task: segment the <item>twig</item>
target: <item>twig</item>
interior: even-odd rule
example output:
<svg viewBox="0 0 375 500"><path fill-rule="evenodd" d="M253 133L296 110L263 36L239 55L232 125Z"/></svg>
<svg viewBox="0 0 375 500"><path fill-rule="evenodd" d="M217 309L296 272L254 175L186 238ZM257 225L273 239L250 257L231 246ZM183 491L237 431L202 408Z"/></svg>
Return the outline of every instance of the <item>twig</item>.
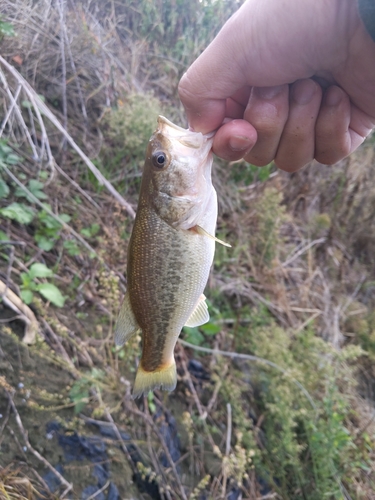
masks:
<svg viewBox="0 0 375 500"><path fill-rule="evenodd" d="M5 291L1 294L3 295L6 295L8 290L11 273L13 263L14 259L14 248L15 247L11 246L11 250L8 262L6 277L5 287Z"/></svg>
<svg viewBox="0 0 375 500"><path fill-rule="evenodd" d="M66 71L65 48L65 38L64 34L65 18L65 4L64 0L59 0L57 3L57 7L59 11L60 19L60 37L61 63L61 77L62 97L63 119L63 126L66 131L68 126L67 117L67 106L66 83ZM65 149L66 142L66 138L63 138L63 149Z"/></svg>
<svg viewBox="0 0 375 500"><path fill-rule="evenodd" d="M98 211L102 210L101 208L92 198L84 189L82 189L80 185L75 181L60 167L56 164L55 165L56 170L74 186Z"/></svg>
<svg viewBox="0 0 375 500"><path fill-rule="evenodd" d="M110 480L108 480L102 488L97 491L92 495L88 496L86 500L93 500L95 498L104 491L109 486L110 482Z"/></svg>
<svg viewBox="0 0 375 500"><path fill-rule="evenodd" d="M226 443L226 447L225 456L229 456L231 446L232 426L232 411L231 404L227 402L227 430Z"/></svg>
<svg viewBox="0 0 375 500"><path fill-rule="evenodd" d="M181 363L185 373L185 378L187 382L196 404L199 413L202 420L206 420L207 416L207 411L203 410L203 408L198 397L195 387L191 379L190 373L184 360L182 360Z"/></svg>
<svg viewBox="0 0 375 500"><path fill-rule="evenodd" d="M314 246L318 244L323 243L327 240L323 237L318 239L314 240L301 249L295 253L288 259L283 263L282 262L282 267L286 267L287 266L291 263L297 258L304 253Z"/></svg>
<svg viewBox="0 0 375 500"><path fill-rule="evenodd" d="M35 341L35 337L39 330L39 325L37 319L32 311L11 289L7 288L5 284L0 280L0 296L6 305L18 314L23 321L24 321L26 325L24 339L23 337L23 342L27 344L31 344Z"/></svg>
<svg viewBox="0 0 375 500"><path fill-rule="evenodd" d="M22 86L20 83L17 87L15 94L11 100L11 104L6 115L3 120L0 130L0 137L1 137L4 131L6 125L8 121L15 106L17 106L17 100L19 96L19 94L22 88Z"/></svg>
<svg viewBox="0 0 375 500"><path fill-rule="evenodd" d="M226 494L228 478L228 460L230 452L231 445L232 427L232 411L230 403L227 403L227 429L226 442L225 457L225 461L223 464L223 478L222 482L223 484L222 488L223 490L223 494L222 496L225 500Z"/></svg>
<svg viewBox="0 0 375 500"><path fill-rule="evenodd" d="M105 412L107 420L109 421L116 436L120 443L122 449L124 453L127 458L128 462L131 467L133 471L134 474L137 470L132 459L130 454L122 438L117 426L114 421L112 416L107 408L105 408Z"/></svg>
<svg viewBox="0 0 375 500"><path fill-rule="evenodd" d="M197 393L191 377L190 373L184 360L183 359L181 363L184 370L185 375L185 379L186 379L190 390L202 421L209 441L214 452L216 445L208 428L206 421L208 414L207 410L204 410L202 406Z"/></svg>
<svg viewBox="0 0 375 500"><path fill-rule="evenodd" d="M316 318L322 314L322 311L319 310L313 314L307 319L295 330L295 334L299 333L301 331L311 322Z"/></svg>
<svg viewBox="0 0 375 500"><path fill-rule="evenodd" d="M41 318L42 323L44 327L48 332L53 339L54 339L58 346L61 354L63 358L67 363L71 370L76 374L78 374L78 371L67 353L60 340L53 330L44 318Z"/></svg>
<svg viewBox="0 0 375 500"><path fill-rule="evenodd" d="M15 98L12 93L9 87L6 79L4 74L0 69L0 79L11 102L12 108L14 108L17 116L19 120L20 124L24 131L29 143L35 157L38 158L39 156L36 149L27 127L17 103ZM16 92L17 98L20 92ZM2 123L5 127L6 122ZM3 131L3 126L2 129Z"/></svg>
<svg viewBox="0 0 375 500"><path fill-rule="evenodd" d="M49 469L53 472L60 481L66 488L62 495L60 497L61 499L65 497L68 492L72 490L73 486L72 484L67 482L63 476L47 461L39 452L32 447L29 441L27 432L24 427L21 419L15 404L11 393L7 392L7 395L14 414L16 422L26 445L27 449L40 461Z"/></svg>
<svg viewBox="0 0 375 500"><path fill-rule="evenodd" d="M156 453L153 448L151 437L152 428L149 424L149 420L150 416L148 405L146 396L144 397L145 403L145 414L149 417L146 421L146 429L147 445L150 459L151 459L155 472L164 477L166 484L168 484L168 480L163 469L158 462L157 458ZM170 493L167 488L165 492L168 500L172 500Z"/></svg>
<svg viewBox="0 0 375 500"><path fill-rule="evenodd" d="M8 404L5 416L3 416L4 419L0 428L0 445L1 447L2 438L2 434L6 426L9 419L11 406L10 402L8 400Z"/></svg>

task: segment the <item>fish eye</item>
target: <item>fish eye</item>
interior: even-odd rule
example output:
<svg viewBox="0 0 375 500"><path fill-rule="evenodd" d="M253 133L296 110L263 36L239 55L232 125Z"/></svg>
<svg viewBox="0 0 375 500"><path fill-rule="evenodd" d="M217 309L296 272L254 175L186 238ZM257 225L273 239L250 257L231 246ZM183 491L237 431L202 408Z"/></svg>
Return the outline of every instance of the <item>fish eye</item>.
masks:
<svg viewBox="0 0 375 500"><path fill-rule="evenodd" d="M158 151L154 153L152 157L152 161L154 166L159 169L163 169L167 164L168 160L167 154L162 151Z"/></svg>

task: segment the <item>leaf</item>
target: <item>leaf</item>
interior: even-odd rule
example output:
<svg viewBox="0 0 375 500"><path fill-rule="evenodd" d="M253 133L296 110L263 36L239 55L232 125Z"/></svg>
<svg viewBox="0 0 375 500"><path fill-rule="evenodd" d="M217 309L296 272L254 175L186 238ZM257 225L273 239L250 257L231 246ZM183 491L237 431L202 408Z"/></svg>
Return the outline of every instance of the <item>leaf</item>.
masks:
<svg viewBox="0 0 375 500"><path fill-rule="evenodd" d="M58 307L63 307L66 299L62 294L58 288L54 285L50 283L42 283L37 286L37 290L45 299L49 301L53 304Z"/></svg>
<svg viewBox="0 0 375 500"><path fill-rule="evenodd" d="M27 303L27 305L31 303L33 299L33 294L31 290L22 290L20 293L21 298L26 305Z"/></svg>
<svg viewBox="0 0 375 500"><path fill-rule="evenodd" d="M0 158L4 159L7 156L5 155L11 154L13 150L8 146L5 140L0 140Z"/></svg>
<svg viewBox="0 0 375 500"><path fill-rule="evenodd" d="M83 236L87 238L91 237L91 232L90 228L83 228L80 232L82 236Z"/></svg>
<svg viewBox="0 0 375 500"><path fill-rule="evenodd" d="M21 224L29 224L33 220L34 216L34 210L26 205L15 202L0 210L0 214L8 218L16 221Z"/></svg>
<svg viewBox="0 0 375 500"><path fill-rule="evenodd" d="M100 225L95 223L90 226L91 227L85 228L83 228L80 232L83 236L89 238L94 236L98 233L100 229Z"/></svg>
<svg viewBox="0 0 375 500"><path fill-rule="evenodd" d="M75 410L74 408L75 413L80 413L89 401L89 389L90 385L87 380L87 379L83 378L76 381L73 385L69 393L70 398L75 405Z"/></svg>
<svg viewBox="0 0 375 500"><path fill-rule="evenodd" d="M190 343L196 345L200 345L204 342L204 338L203 336L197 327L192 328L188 327L184 327L184 334L185 332L184 340L185 340Z"/></svg>
<svg viewBox="0 0 375 500"><path fill-rule="evenodd" d="M64 247L67 251L70 256L76 256L81 254L81 252L80 248L75 241L71 240L66 240L63 245Z"/></svg>
<svg viewBox="0 0 375 500"><path fill-rule="evenodd" d="M27 188L32 194L34 196L39 199L43 200L48 198L48 196L40 189L42 189L44 185L40 182L34 179L33 179L29 181ZM20 197L25 197L28 201L32 202L34 201L32 197L22 188L21 187L17 187L15 191L15 196Z"/></svg>
<svg viewBox="0 0 375 500"><path fill-rule="evenodd" d="M28 187L30 191L41 190L42 188L43 190L44 184L37 180L33 179L31 179L28 184Z"/></svg>
<svg viewBox="0 0 375 500"><path fill-rule="evenodd" d="M0 177L0 199L3 198L7 197L9 194L9 188L6 182Z"/></svg>
<svg viewBox="0 0 375 500"><path fill-rule="evenodd" d="M37 180L33 179L31 179L28 184L28 188L33 195L37 198L43 200L43 199L47 199L48 197L42 190L44 186L44 184Z"/></svg>
<svg viewBox="0 0 375 500"><path fill-rule="evenodd" d="M71 217L67 214L63 214L65 213L59 215L60 219L64 221L66 223L68 223L71 219Z"/></svg>
<svg viewBox="0 0 375 500"><path fill-rule="evenodd" d="M1 20L0 21L0 35L5 36L9 36L11 37L15 35L15 33L13 25L10 23L5 22Z"/></svg>
<svg viewBox="0 0 375 500"><path fill-rule="evenodd" d="M38 247L45 251L49 251L53 248L55 244L55 240L51 238L48 238L44 236L36 234L34 238L38 245Z"/></svg>
<svg viewBox="0 0 375 500"><path fill-rule="evenodd" d="M8 235L4 232L0 230L0 241L8 241L9 239Z"/></svg>
<svg viewBox="0 0 375 500"><path fill-rule="evenodd" d="M32 286L32 279L29 273L27 272L22 272L20 275L22 282L22 286L25 288L30 289Z"/></svg>
<svg viewBox="0 0 375 500"><path fill-rule="evenodd" d="M156 410L156 405L155 405L153 392L150 391L147 396L149 409L151 414L154 414Z"/></svg>
<svg viewBox="0 0 375 500"><path fill-rule="evenodd" d="M35 263L30 266L29 273L32 279L33 278L43 278L53 276L53 271L46 266L45 264L41 263Z"/></svg>
<svg viewBox="0 0 375 500"><path fill-rule="evenodd" d="M21 104L23 106L21 107L28 108L32 108L32 103L28 100L23 100Z"/></svg>
<svg viewBox="0 0 375 500"><path fill-rule="evenodd" d="M21 65L22 65L23 61L22 57L20 55L16 55L12 57L12 59L16 64Z"/></svg>
<svg viewBox="0 0 375 500"><path fill-rule="evenodd" d="M221 327L218 325L210 322L200 326L201 332L202 330L204 334L209 335L215 335L219 332L221 331Z"/></svg>
<svg viewBox="0 0 375 500"><path fill-rule="evenodd" d="M15 165L19 163L20 159L21 158L17 155L13 153L12 153L8 155L7 154L6 160L5 160L8 165Z"/></svg>

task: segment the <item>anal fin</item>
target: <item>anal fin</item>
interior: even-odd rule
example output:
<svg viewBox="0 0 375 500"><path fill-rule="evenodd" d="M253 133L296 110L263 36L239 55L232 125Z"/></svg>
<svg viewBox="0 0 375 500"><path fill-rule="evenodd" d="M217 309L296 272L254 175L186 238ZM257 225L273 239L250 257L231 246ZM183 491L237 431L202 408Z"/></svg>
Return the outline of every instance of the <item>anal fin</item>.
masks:
<svg viewBox="0 0 375 500"><path fill-rule="evenodd" d="M137 322L131 307L129 293L127 292L122 303L117 321L115 327L115 342L117 346L121 346L126 342L134 335L135 335L140 328Z"/></svg>
<svg viewBox="0 0 375 500"><path fill-rule="evenodd" d="M209 315L207 306L206 301L206 297L202 294L199 299L197 304L186 323L185 322L185 326L190 327L196 327L206 323L209 321Z"/></svg>

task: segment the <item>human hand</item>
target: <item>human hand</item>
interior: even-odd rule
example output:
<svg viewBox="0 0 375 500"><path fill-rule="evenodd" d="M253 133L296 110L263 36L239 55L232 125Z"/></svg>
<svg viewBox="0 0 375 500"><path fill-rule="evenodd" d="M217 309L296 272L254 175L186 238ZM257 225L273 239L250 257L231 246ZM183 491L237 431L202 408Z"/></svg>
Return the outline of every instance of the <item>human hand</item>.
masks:
<svg viewBox="0 0 375 500"><path fill-rule="evenodd" d="M300 168L314 158L322 163L333 164L354 151L363 141L375 125L375 43L365 29L354 0L287 0L247 0L234 16L227 22L214 40L182 77L179 87L180 98L186 110L190 128L206 133L217 129L212 150L220 157L232 161L243 158L252 164L263 166L274 160L279 168L291 172Z"/></svg>

